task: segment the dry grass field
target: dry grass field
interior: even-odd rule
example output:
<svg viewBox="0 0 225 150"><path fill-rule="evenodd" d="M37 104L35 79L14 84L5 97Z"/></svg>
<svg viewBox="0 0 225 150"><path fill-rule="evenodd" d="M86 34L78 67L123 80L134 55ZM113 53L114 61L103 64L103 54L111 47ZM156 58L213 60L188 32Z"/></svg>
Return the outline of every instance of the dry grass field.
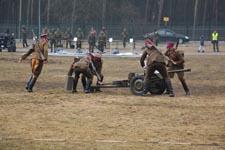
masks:
<svg viewBox="0 0 225 150"><path fill-rule="evenodd" d="M44 66L43 71L36 84L33 93L29 93L24 90L25 84L30 73L29 59L19 64L18 59L22 53L18 52L14 53L2 52L0 55L0 150L150 150L221 150L225 149L225 56L195 55L189 55L185 56L186 62L186 67L193 70L185 74L187 82L191 91L191 96L185 96L182 87L176 77L172 81L176 97L171 98L166 95L150 95L146 97L133 96L128 88L101 89L104 91L99 93L83 94L80 81L78 87L78 93L74 94L64 90L64 86L67 72L73 57L56 57L50 56L48 64ZM108 83L114 80L122 80L127 78L129 72L142 72L137 58L104 58L103 73L105 77L104 82Z"/></svg>

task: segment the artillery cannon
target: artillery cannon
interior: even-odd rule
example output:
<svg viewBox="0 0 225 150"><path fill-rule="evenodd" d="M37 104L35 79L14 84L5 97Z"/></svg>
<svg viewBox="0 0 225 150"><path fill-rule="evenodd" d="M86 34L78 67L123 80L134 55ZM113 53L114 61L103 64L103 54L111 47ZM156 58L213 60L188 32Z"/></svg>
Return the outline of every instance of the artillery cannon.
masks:
<svg viewBox="0 0 225 150"><path fill-rule="evenodd" d="M122 80L114 81L111 83L104 84L100 85L95 85L91 87L91 91L93 92L98 91L99 88L125 88L129 87L132 94L136 95L140 95L143 93L144 85L143 87L144 77L144 73L129 73L128 76L128 80ZM161 74L157 71L155 71L154 76L151 77L150 81L150 85L149 92L154 95L159 95L163 94L166 88L165 80L163 78ZM190 69L180 69L178 70L172 70L167 72L188 72L192 70Z"/></svg>

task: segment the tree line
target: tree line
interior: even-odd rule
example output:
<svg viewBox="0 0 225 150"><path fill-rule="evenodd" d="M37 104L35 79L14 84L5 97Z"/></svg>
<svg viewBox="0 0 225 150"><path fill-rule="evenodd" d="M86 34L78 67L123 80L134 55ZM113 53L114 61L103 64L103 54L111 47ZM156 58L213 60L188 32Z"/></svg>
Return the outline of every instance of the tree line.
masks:
<svg viewBox="0 0 225 150"><path fill-rule="evenodd" d="M165 25L162 17L169 17L168 26L187 26L192 27L192 34L195 34L196 27L202 27L211 26L215 28L225 25L224 12L225 0L0 0L0 24L19 24L29 26L34 26L38 24L38 19L39 15L38 13L39 1L41 10L40 15L42 26L71 26L69 27L80 26L95 25L100 27L105 26L108 28L113 27L115 28L130 26L136 27L141 24L154 26L154 28L159 28Z"/></svg>

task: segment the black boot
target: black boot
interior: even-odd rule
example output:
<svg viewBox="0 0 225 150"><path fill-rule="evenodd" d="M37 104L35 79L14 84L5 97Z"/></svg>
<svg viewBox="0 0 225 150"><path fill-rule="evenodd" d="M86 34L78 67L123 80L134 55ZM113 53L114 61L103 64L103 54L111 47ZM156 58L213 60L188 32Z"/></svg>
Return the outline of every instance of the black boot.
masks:
<svg viewBox="0 0 225 150"><path fill-rule="evenodd" d="M25 89L28 90L29 85L32 79L32 75L31 75L28 80L26 85Z"/></svg>
<svg viewBox="0 0 225 150"><path fill-rule="evenodd" d="M172 86L171 81L166 81L167 92L168 92L170 97L174 97L175 96L173 90Z"/></svg>
<svg viewBox="0 0 225 150"><path fill-rule="evenodd" d="M141 95L142 96L146 96L149 90L149 84L148 83L144 83L143 92Z"/></svg>
<svg viewBox="0 0 225 150"><path fill-rule="evenodd" d="M87 81L86 84L84 92L86 93L90 93L90 91L91 81Z"/></svg>
<svg viewBox="0 0 225 150"><path fill-rule="evenodd" d="M73 82L73 86L72 93L76 93L77 92L76 87L77 89L78 79L74 79Z"/></svg>
<svg viewBox="0 0 225 150"><path fill-rule="evenodd" d="M27 91L29 92L33 92L33 90L32 90L34 85L35 85L37 78L32 78L32 79L29 84Z"/></svg>

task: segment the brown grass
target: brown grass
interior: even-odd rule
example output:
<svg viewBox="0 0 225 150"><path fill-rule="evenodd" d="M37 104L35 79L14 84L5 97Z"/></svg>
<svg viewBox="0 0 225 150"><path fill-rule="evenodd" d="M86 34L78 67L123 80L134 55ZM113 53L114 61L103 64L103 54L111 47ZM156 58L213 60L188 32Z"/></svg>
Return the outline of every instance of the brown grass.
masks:
<svg viewBox="0 0 225 150"><path fill-rule="evenodd" d="M64 90L65 79L72 57L50 57L48 65L45 65L42 73L34 88L34 93L27 93L24 89L25 84L30 72L30 67L27 60L18 65L18 59L21 53L12 53L2 52L0 55L0 141L0 150L29 150L33 149L42 150L69 150L94 149L98 150L125 149L133 150L142 149L161 149L188 150L192 149L205 150L219 150L225 149L225 75L224 65L225 61L224 56L185 56L186 60L186 67L193 71L186 73L186 79L191 91L191 96L185 96L182 88L177 78L172 80L176 96L177 97L171 98L166 95L140 97L132 95L128 88L103 89L102 93L83 94L80 82L77 94L72 94ZM104 63L103 72L105 76L105 82L111 82L114 80L122 80L127 78L129 72L142 72L137 59L133 58L105 58Z"/></svg>

